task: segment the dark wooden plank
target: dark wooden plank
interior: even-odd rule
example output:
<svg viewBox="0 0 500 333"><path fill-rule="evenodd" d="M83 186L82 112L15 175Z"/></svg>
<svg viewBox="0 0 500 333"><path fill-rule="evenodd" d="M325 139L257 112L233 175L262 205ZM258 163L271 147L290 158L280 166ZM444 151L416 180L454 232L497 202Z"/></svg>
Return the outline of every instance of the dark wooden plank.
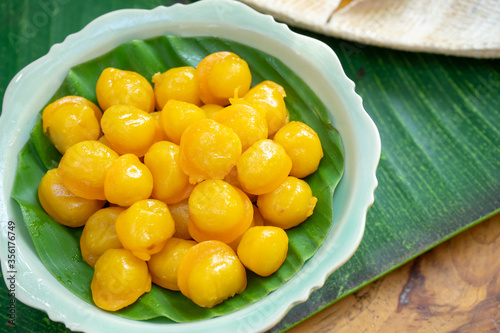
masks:
<svg viewBox="0 0 500 333"><path fill-rule="evenodd" d="M290 333L317 332L414 332L500 332L500 282L498 278L500 274L500 262L497 257L500 252L500 215L497 215L480 224L467 230L358 291L348 296L289 330Z"/></svg>

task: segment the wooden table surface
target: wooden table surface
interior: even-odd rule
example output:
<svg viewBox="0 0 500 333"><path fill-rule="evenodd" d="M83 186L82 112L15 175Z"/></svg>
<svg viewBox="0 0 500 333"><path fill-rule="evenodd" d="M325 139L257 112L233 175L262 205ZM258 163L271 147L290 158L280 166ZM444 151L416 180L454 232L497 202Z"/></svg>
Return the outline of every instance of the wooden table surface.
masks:
<svg viewBox="0 0 500 333"><path fill-rule="evenodd" d="M316 332L421 332L500 332L500 213L465 231L393 271L354 293L342 299L289 330L288 333Z"/></svg>

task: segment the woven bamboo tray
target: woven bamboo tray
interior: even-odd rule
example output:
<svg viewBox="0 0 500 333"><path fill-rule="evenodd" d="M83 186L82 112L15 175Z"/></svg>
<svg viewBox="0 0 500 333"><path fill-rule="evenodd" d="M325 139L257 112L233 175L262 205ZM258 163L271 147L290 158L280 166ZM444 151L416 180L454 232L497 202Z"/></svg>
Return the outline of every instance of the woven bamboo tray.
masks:
<svg viewBox="0 0 500 333"><path fill-rule="evenodd" d="M278 20L293 26L303 28L327 35L366 44L408 51L425 52L477 58L500 58L500 1L494 0L342 0L240 0L260 11L272 15Z"/></svg>

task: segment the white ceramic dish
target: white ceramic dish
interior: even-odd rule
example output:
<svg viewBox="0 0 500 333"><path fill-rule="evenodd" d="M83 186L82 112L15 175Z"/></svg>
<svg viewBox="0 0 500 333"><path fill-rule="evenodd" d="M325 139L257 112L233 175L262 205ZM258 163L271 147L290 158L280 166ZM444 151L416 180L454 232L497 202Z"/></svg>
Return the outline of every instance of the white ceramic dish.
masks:
<svg viewBox="0 0 500 333"><path fill-rule="evenodd" d="M354 91L354 84L345 75L338 59L330 48L317 40L293 33L286 25L276 23L272 17L260 14L239 2L227 0L207 0L188 5L177 5L149 10L121 10L104 15L92 22L79 32L67 37L64 42L53 46L47 55L29 65L13 78L5 94L0 122L0 151L3 157L0 163L0 241L1 266L4 278L8 283L8 221L14 221L16 226L16 297L25 304L46 311L52 320L63 322L68 328L78 331L101 332L119 331L123 333L143 331L152 332L253 332L265 330L273 326L295 305L306 300L312 291L323 285L327 277L350 258L360 243L364 232L366 213L373 201L377 182L375 174L380 155L380 138L375 125L363 109L361 99ZM175 324L160 324L128 320L101 310L74 295L57 281L39 260L16 203L10 197L17 164L17 155L27 140L36 119L36 115L58 88L71 67L97 57L130 40L145 39L168 34L182 36L214 36L234 40L264 51L281 60L306 82L328 108L333 124L341 134L345 155L345 170L333 199L334 223L324 244L296 275L281 287L258 302L228 315L198 322Z"/></svg>

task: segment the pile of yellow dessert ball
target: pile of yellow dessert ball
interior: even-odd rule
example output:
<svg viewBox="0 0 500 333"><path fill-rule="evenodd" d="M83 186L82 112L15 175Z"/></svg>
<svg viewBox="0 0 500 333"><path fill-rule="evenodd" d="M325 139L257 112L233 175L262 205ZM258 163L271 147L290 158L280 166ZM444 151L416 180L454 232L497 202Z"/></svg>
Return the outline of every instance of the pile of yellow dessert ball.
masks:
<svg viewBox="0 0 500 333"><path fill-rule="evenodd" d="M94 270L91 288L94 304L105 310L115 311L131 304L151 289L152 282L166 289L178 290L199 306L210 308L244 290L247 284L246 268L261 276L270 276L281 266L287 256L288 238L284 230L298 225L311 215L317 201L307 183L301 179L317 170L323 151L317 134L306 124L289 120L283 87L267 80L251 88L251 73L245 60L232 52L216 52L205 57L195 68L189 66L173 68L152 77L153 85L144 77L135 72L111 68L104 69L97 81L96 92L99 107L81 96L66 96L46 106L42 115L44 132L63 156L57 168L48 171L39 183L38 194L42 207L56 222L71 227L84 226L80 241L82 257Z"/></svg>

